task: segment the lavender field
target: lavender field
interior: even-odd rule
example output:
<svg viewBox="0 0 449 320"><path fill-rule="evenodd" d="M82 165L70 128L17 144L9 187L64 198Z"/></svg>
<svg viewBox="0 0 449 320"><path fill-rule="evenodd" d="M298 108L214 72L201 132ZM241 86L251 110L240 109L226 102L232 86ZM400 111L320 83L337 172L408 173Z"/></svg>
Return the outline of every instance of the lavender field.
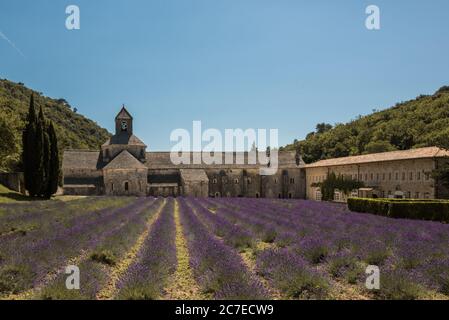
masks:
<svg viewBox="0 0 449 320"><path fill-rule="evenodd" d="M0 205L0 299L449 299L449 224L411 220L396 220L378 216L348 212L344 205L300 200L225 198L175 198L89 197L65 202L61 201L20 202ZM70 264L80 269L80 289L67 290L65 268ZM380 268L380 289L367 289L365 283L367 275L365 271L369 264Z"/></svg>

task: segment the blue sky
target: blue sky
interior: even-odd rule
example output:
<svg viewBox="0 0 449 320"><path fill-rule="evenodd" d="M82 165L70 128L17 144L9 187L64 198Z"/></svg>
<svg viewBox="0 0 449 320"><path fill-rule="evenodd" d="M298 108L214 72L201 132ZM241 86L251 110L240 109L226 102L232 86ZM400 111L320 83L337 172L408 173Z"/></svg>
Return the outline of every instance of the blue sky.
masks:
<svg viewBox="0 0 449 320"><path fill-rule="evenodd" d="M228 0L148 0L106 1L16 0L0 2L0 30L23 53L24 57L0 36L0 77L20 82L51 97L66 99L83 114L113 132L113 118L124 102L135 118L135 133L146 142L150 150L169 150L173 144L169 141L170 132L177 127L191 130L193 120L201 120L204 128L278 128L280 145L302 138L320 122L344 122L377 109L389 107L397 102L413 98L420 94L428 94L449 83L449 0L342 1ZM381 31L370 31L365 28L365 8L372 3L380 7L381 13ZM65 27L65 7L71 4L79 5L81 13L81 29L69 31Z"/></svg>

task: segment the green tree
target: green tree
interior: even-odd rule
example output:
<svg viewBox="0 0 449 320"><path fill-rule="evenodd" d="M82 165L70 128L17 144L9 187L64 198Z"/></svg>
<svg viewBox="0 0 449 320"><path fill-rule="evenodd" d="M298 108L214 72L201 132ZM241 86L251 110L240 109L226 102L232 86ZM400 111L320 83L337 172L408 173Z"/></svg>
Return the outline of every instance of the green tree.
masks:
<svg viewBox="0 0 449 320"><path fill-rule="evenodd" d="M36 114L34 103L34 96L31 94L29 109L26 121L26 123L22 138L23 144L22 160L23 164L25 184L25 187L28 191L30 196L36 196L40 193L39 172L42 167L42 159L38 151L39 147L38 138L38 121Z"/></svg>
<svg viewBox="0 0 449 320"><path fill-rule="evenodd" d="M0 171L8 171L11 163L17 161L16 155L18 151L17 136L15 133L16 129L13 122L8 119L8 115L2 113L0 116Z"/></svg>
<svg viewBox="0 0 449 320"><path fill-rule="evenodd" d="M335 190L338 190L342 192L347 195L353 190L363 187L363 183L343 175L339 175L337 176L334 172L330 172L326 178L323 182L313 183L311 187L318 187L321 189L322 199L325 201L333 201L334 197Z"/></svg>
<svg viewBox="0 0 449 320"><path fill-rule="evenodd" d="M46 193L46 198L50 198L53 193L54 195L57 191L58 183L60 175L60 161L58 143L56 133L54 127L53 122L50 122L47 131L49 139L50 146L49 151L50 156L49 158L49 162L48 185Z"/></svg>
<svg viewBox="0 0 449 320"><path fill-rule="evenodd" d="M320 123L316 125L316 133L321 134L332 129L332 125L330 124L324 123Z"/></svg>
<svg viewBox="0 0 449 320"><path fill-rule="evenodd" d="M43 113L42 107L40 107L38 116L36 116L33 96L31 96L29 110L26 125L23 134L23 151L22 155L25 180L25 186L28 191L30 196L35 196L49 198L56 192L60 174L59 163L59 157L58 144L53 122L47 122Z"/></svg>
<svg viewBox="0 0 449 320"><path fill-rule="evenodd" d="M46 186L47 180L46 176L48 160L46 152L47 147L47 143L45 125L45 120L43 114L42 107L40 107L36 128L36 135L35 139L36 149L36 159L40 165L36 169L35 173L35 177L37 188L36 196L42 197L44 193Z"/></svg>
<svg viewBox="0 0 449 320"><path fill-rule="evenodd" d="M433 171L432 174L433 178L435 179L444 186L444 187L449 188L449 163L445 163L438 168Z"/></svg>
<svg viewBox="0 0 449 320"><path fill-rule="evenodd" d="M365 152L366 154L377 153L392 151L396 150L394 146L393 146L387 141L370 141L365 147Z"/></svg>

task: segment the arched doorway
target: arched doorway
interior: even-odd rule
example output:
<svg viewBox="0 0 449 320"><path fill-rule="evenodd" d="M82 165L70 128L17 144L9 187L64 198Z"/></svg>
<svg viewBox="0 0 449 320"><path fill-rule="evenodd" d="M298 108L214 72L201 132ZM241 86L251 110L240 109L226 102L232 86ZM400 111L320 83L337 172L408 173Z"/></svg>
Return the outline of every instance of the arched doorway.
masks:
<svg viewBox="0 0 449 320"><path fill-rule="evenodd" d="M126 181L124 183L124 191L126 195L129 194L129 183L130 182Z"/></svg>

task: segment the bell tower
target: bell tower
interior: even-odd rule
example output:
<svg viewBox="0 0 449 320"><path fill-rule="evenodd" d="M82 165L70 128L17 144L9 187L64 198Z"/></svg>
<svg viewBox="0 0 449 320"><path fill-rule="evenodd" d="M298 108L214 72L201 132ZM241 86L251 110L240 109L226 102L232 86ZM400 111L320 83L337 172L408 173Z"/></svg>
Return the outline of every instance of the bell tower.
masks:
<svg viewBox="0 0 449 320"><path fill-rule="evenodd" d="M115 118L116 130L116 135L121 135L126 134L130 137L133 133L133 119L129 112L126 109L124 105L123 104L122 108Z"/></svg>

